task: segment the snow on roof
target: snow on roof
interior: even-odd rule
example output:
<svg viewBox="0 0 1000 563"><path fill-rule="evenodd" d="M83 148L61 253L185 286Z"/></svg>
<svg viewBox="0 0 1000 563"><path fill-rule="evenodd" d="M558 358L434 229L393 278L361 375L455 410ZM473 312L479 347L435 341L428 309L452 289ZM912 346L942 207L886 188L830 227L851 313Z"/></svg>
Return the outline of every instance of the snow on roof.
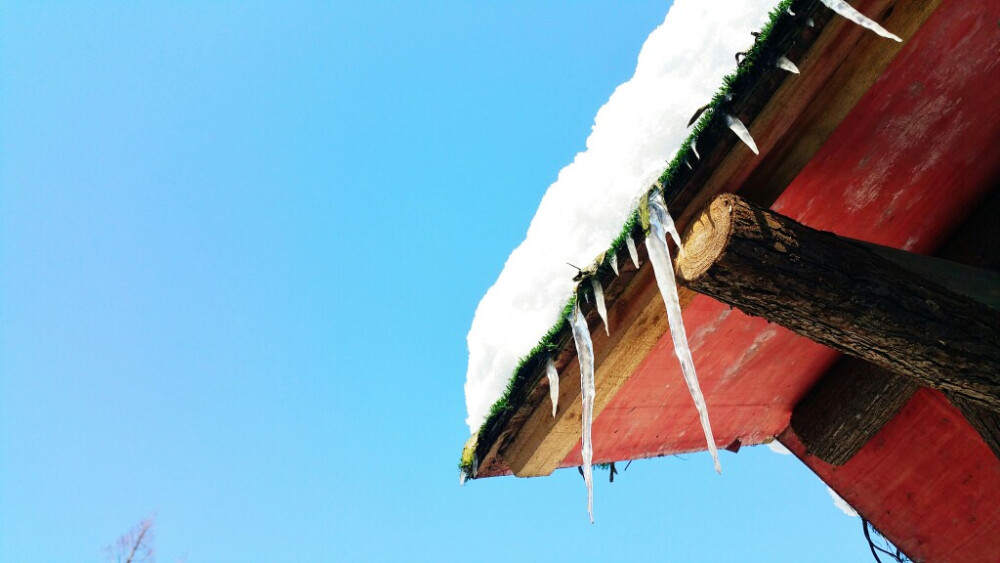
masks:
<svg viewBox="0 0 1000 563"><path fill-rule="evenodd" d="M523 242L511 253L499 277L480 302L468 334L469 362L465 389L470 431L476 432L499 397L519 362L555 323L574 290L573 272L565 265L569 262L583 267L607 249L636 205L638 199L658 177L689 134L686 124L693 111L710 100L725 76L736 69L735 53L753 45L752 31L761 29L778 0L676 0L661 25L649 35L641 50L633 77L616 89L597 115L584 152L578 153L571 164L563 168L542 199Z"/></svg>

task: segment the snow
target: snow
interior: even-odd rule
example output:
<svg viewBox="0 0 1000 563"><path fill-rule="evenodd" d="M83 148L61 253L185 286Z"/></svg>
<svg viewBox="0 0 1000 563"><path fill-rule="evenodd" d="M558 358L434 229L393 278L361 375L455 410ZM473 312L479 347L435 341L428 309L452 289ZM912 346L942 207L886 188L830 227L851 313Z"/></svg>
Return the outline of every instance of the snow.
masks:
<svg viewBox="0 0 1000 563"><path fill-rule="evenodd" d="M551 357L546 360L546 371L550 389L550 397L552 405L552 415L554 418L557 413L559 390L559 376L557 370Z"/></svg>
<svg viewBox="0 0 1000 563"><path fill-rule="evenodd" d="M792 452L785 447L785 446L775 439L771 441L766 443L767 446L771 451L780 455L792 455Z"/></svg>
<svg viewBox="0 0 1000 563"><path fill-rule="evenodd" d="M588 325L585 317L581 312L578 302L573 309L571 320L573 335L580 367L581 381L582 412L581 419L582 426L581 433L581 453L583 464L583 472L588 494L588 511L592 524L594 520L593 513L592 436L592 423L594 403L596 394L594 376L594 359L593 346Z"/></svg>
<svg viewBox="0 0 1000 563"><path fill-rule="evenodd" d="M902 42L901 38L890 32L875 22L859 12L843 0L821 0L822 3L840 15L861 26L874 32L881 37L892 39L898 42Z"/></svg>
<svg viewBox="0 0 1000 563"><path fill-rule="evenodd" d="M827 490L833 501L834 505L846 515L852 517L858 517L858 513L853 508L850 504L841 497L831 488L827 485Z"/></svg>
<svg viewBox="0 0 1000 563"><path fill-rule="evenodd" d="M595 302L598 313L604 324L606 335L610 336L608 321L608 318L604 296L603 287L595 275L591 280L595 298Z"/></svg>
<svg viewBox="0 0 1000 563"><path fill-rule="evenodd" d="M708 415L707 406L698 381L691 352L686 335L675 279L673 265L667 246L666 235L668 231L679 245L679 236L664 202L662 194L657 190L649 196L650 233L646 239L647 248L657 283L666 306L668 321L676 355L681 366L683 377L696 407L709 450L713 458L716 471L721 473L721 466L719 461L715 442Z"/></svg>
<svg viewBox="0 0 1000 563"><path fill-rule="evenodd" d="M597 114L585 149L561 171L544 196L523 242L511 253L499 277L480 302L468 334L469 363L465 388L470 431L477 430L511 378L520 358L526 355L557 320L575 285L564 263L589 264L600 253L607 250L643 193L664 170L664 158L672 158L690 132L685 125L693 110L709 101L720 86L725 75L735 71L734 54L753 45L752 31L760 30L777 0L676 0L661 25L650 34L640 52L633 78L618 87Z"/></svg>

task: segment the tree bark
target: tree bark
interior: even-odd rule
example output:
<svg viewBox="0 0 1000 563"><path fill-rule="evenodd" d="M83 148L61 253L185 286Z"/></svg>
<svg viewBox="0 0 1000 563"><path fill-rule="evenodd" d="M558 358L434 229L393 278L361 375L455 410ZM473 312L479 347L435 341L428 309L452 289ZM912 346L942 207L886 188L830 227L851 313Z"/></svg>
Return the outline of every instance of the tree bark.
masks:
<svg viewBox="0 0 1000 563"><path fill-rule="evenodd" d="M983 304L949 290L886 259L860 244L828 233L817 231L776 213L753 206L730 193L718 196L685 232L684 253L676 265L678 277L689 288L786 327L813 340L971 402L1000 412L1000 314Z"/></svg>
<svg viewBox="0 0 1000 563"><path fill-rule="evenodd" d="M920 387L913 379L891 373L876 365L851 357L843 357L806 395L793 410L790 425L809 453L832 465L842 465L851 459L888 421L892 419Z"/></svg>
<svg viewBox="0 0 1000 563"><path fill-rule="evenodd" d="M996 457L1000 460L1000 414L965 398L951 393L945 393L949 399L963 414L967 420L993 452Z"/></svg>

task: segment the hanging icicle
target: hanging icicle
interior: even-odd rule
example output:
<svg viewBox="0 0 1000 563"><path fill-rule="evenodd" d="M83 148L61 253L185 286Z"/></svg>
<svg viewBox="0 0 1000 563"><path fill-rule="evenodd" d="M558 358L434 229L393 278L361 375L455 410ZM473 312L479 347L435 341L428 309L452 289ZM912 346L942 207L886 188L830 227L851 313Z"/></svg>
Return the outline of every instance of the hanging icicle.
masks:
<svg viewBox="0 0 1000 563"><path fill-rule="evenodd" d="M618 267L617 254L613 252L609 261L612 268L616 276L620 275Z"/></svg>
<svg viewBox="0 0 1000 563"><path fill-rule="evenodd" d="M781 56L776 60L775 64L777 67L792 73L795 74L799 74L800 72L797 66L793 63L785 56Z"/></svg>
<svg viewBox="0 0 1000 563"><path fill-rule="evenodd" d="M639 258L636 246L634 241L630 235L626 239L626 244L632 261L637 270L640 267Z"/></svg>
<svg viewBox="0 0 1000 563"><path fill-rule="evenodd" d="M728 114L723 114L726 125L748 146L755 155L759 154L758 148L746 127L738 118Z"/></svg>
<svg viewBox="0 0 1000 563"><path fill-rule="evenodd" d="M558 400L559 394L559 375L553 360L550 356L546 361L546 370L550 391L550 397L552 405L552 416L555 417L557 413Z"/></svg>
<svg viewBox="0 0 1000 563"><path fill-rule="evenodd" d="M603 287L595 275L591 280L595 298L595 302L598 313L602 320L606 331L606 335L610 336L606 306L604 296Z"/></svg>
<svg viewBox="0 0 1000 563"><path fill-rule="evenodd" d="M596 395L594 377L594 357L593 346L587 322L577 302L573 309L571 320L573 335L580 367L582 405L583 403L581 439L581 453L583 464L583 473L588 493L588 511L592 524L594 520L593 513L592 432L592 423L594 400Z"/></svg>
<svg viewBox="0 0 1000 563"><path fill-rule="evenodd" d="M653 190L649 197L650 232L646 239L647 248L657 283L666 306L668 321L676 355L680 364L685 382L697 409L709 450L713 458L717 472L721 472L716 446L708 415L707 406L698 381L683 322L682 312L677 291L673 265L667 246L666 237L668 232L677 240L676 229L666 207L662 194L657 190Z"/></svg>
<svg viewBox="0 0 1000 563"><path fill-rule="evenodd" d="M849 4L842 0L821 0L822 3L840 15L861 26L874 32L881 37L892 39L898 42L902 42L901 38L890 32L874 21L859 12Z"/></svg>
<svg viewBox="0 0 1000 563"><path fill-rule="evenodd" d="M696 138L692 140L691 147L694 154L699 161L701 158L698 152L697 147L697 140Z"/></svg>

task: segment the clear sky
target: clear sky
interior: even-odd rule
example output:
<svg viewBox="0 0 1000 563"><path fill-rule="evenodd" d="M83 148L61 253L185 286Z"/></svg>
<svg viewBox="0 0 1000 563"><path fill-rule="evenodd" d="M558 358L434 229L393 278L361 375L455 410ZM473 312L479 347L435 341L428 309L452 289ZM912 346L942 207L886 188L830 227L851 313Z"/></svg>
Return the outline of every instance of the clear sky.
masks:
<svg viewBox="0 0 1000 563"><path fill-rule="evenodd" d="M640 45L668 11L666 2L463 2L447 3L31 2L0 3L0 562L100 561L102 548L154 511L159 561L532 561L537 560L870 561L860 522L835 508L823 484L795 459L755 447L722 455L724 474L716 475L706 454L638 461L611 484L597 471L594 526L588 523L584 483L573 469L542 479L489 478L458 488L457 461L465 438L465 337L477 303L522 237L544 191L585 142L597 110L633 71Z"/></svg>

